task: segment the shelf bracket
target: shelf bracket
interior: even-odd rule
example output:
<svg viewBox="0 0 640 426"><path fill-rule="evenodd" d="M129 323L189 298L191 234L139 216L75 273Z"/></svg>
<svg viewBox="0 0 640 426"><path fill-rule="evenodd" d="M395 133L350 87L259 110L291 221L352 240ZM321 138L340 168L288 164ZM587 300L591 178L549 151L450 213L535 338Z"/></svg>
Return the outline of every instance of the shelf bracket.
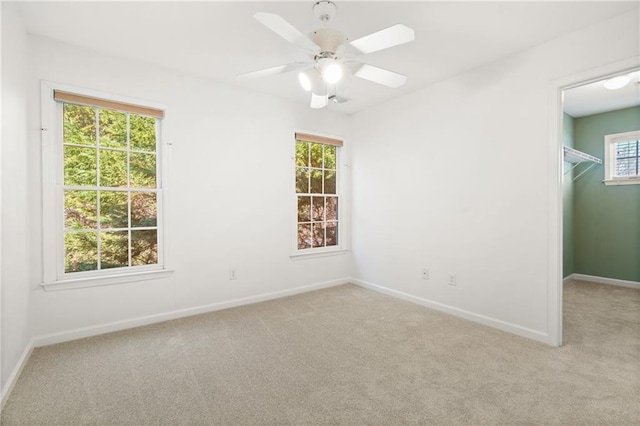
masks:
<svg viewBox="0 0 640 426"><path fill-rule="evenodd" d="M575 182L580 176L581 176L597 165L597 163L592 163L580 173L571 180Z"/></svg>

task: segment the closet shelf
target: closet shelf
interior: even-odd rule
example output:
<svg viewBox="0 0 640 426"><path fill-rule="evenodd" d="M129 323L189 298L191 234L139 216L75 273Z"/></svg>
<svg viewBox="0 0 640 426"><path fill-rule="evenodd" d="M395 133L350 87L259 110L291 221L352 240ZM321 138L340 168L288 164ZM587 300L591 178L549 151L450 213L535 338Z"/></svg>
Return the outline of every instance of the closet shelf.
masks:
<svg viewBox="0 0 640 426"><path fill-rule="evenodd" d="M592 163L587 167L580 173L572 179L574 181L598 164L602 164L602 160L598 158L575 149L565 146L563 147L564 161L574 164L574 165L563 173L566 174L572 171L579 165L586 162Z"/></svg>
<svg viewBox="0 0 640 426"><path fill-rule="evenodd" d="M598 158L582 152L578 150L565 146L564 147L564 161L571 162L569 163L577 164L588 161L589 162L593 162L598 164L602 164L602 160Z"/></svg>

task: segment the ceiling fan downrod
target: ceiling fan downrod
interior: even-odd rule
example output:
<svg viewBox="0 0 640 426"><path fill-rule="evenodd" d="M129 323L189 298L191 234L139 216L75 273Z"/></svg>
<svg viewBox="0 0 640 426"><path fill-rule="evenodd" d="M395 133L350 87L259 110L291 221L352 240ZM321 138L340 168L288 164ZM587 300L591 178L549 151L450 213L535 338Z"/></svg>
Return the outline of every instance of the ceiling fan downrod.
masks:
<svg viewBox="0 0 640 426"><path fill-rule="evenodd" d="M335 14L337 9L336 5L332 2L327 0L322 0L315 3L313 7L314 12L316 16L319 20L325 24L331 20Z"/></svg>

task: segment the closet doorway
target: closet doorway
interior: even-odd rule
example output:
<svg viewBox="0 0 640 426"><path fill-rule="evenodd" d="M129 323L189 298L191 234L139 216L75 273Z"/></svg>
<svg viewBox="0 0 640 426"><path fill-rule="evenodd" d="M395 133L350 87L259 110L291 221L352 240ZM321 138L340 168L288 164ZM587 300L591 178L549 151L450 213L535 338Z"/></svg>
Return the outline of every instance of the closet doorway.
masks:
<svg viewBox="0 0 640 426"><path fill-rule="evenodd" d="M561 270L562 282L558 292L560 312L559 342L570 345L579 342L603 343L610 340L615 344L625 340L624 332L634 329L633 324L640 301L640 67L624 69L566 87L563 91L561 126L562 161L561 240ZM614 323L618 325L617 331L610 327Z"/></svg>

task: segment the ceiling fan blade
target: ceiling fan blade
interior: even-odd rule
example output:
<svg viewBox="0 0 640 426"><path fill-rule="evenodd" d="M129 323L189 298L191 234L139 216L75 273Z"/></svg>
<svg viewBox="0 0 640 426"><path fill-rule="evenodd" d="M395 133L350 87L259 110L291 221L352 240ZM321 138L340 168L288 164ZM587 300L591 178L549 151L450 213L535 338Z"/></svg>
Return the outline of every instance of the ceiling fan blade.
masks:
<svg viewBox="0 0 640 426"><path fill-rule="evenodd" d="M289 72L309 66L309 63L305 62L296 62L288 64L281 65L268 68L251 72L245 73L240 74L236 76L236 79L241 80L245 80L249 79L265 77L273 75L281 74Z"/></svg>
<svg viewBox="0 0 640 426"><path fill-rule="evenodd" d="M364 79L383 85L393 88L399 87L406 83L407 79L407 76L370 65L365 64L356 71L355 76Z"/></svg>
<svg viewBox="0 0 640 426"><path fill-rule="evenodd" d="M254 15L254 18L286 40L304 49L310 50L315 52L319 52L320 48L307 37L288 22L278 15L276 14L263 12L259 12Z"/></svg>
<svg viewBox="0 0 640 426"><path fill-rule="evenodd" d="M415 38L414 30L402 24L397 24L390 27L373 33L350 42L350 44L364 54L367 54L413 41Z"/></svg>
<svg viewBox="0 0 640 426"><path fill-rule="evenodd" d="M328 104L328 97L325 93L325 95L317 95L314 93L312 93L310 107L314 109L318 109L326 107Z"/></svg>
<svg viewBox="0 0 640 426"><path fill-rule="evenodd" d="M249 79L264 77L283 73L287 65L282 65L255 71L251 72L243 73L236 76L236 79L242 80Z"/></svg>

